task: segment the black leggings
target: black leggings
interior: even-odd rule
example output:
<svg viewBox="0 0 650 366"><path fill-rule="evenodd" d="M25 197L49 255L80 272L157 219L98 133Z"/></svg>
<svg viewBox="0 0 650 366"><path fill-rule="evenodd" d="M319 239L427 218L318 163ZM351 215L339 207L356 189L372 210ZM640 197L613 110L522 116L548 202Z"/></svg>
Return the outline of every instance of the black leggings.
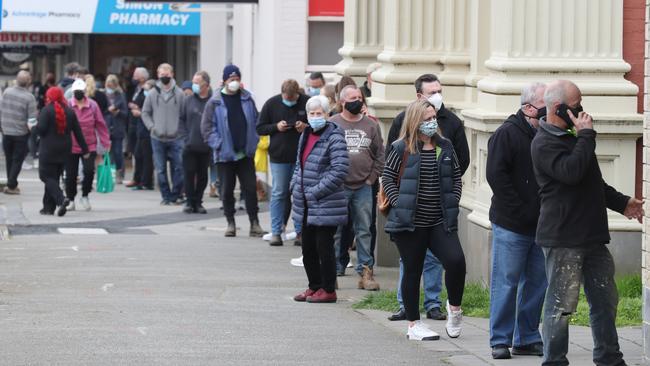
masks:
<svg viewBox="0 0 650 366"><path fill-rule="evenodd" d="M302 250L304 267L308 278L310 289L315 291L321 288L330 293L335 291L336 277L336 270L334 246L334 235L337 229L337 226L320 226L308 225L304 222L302 228Z"/></svg>
<svg viewBox="0 0 650 366"><path fill-rule="evenodd" d="M401 287L406 314L409 321L420 320L419 305L420 281L423 271L423 267L427 249L431 250L435 257L439 259L445 270L445 284L448 292L449 304L455 306L461 306L466 272L466 266L464 254L456 232L447 233L442 224L429 228L416 228L414 232L400 232L393 235L403 262L404 274Z"/></svg>

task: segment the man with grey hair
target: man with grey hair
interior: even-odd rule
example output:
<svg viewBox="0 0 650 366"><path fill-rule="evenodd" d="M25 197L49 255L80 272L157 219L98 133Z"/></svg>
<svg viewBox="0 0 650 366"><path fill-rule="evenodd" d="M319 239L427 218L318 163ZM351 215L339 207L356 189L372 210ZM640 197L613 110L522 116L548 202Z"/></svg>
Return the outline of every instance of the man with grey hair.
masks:
<svg viewBox="0 0 650 366"><path fill-rule="evenodd" d="M358 260L356 270L360 277L358 284L358 289L373 290L378 290L380 286L374 279L373 267L374 263L374 258L371 252L371 235L370 228L372 220L372 186L381 174L384 166L384 152L383 141L378 123L364 115L361 111L363 106L361 90L353 85L348 85L340 91L340 101L343 108L341 113L334 116L330 119L343 130L347 144L349 159L349 169L345 181L345 193L349 203L349 213L356 239ZM341 243L341 234L342 228L339 228L335 244L337 256Z"/></svg>
<svg viewBox="0 0 650 366"><path fill-rule="evenodd" d="M619 345L615 321L617 309L618 297L614 276L614 261L606 245L610 240L607 213L607 207L632 219L641 220L644 215L643 202L620 193L604 182L595 152L596 136L591 116L583 111L581 104L582 96L577 86L570 81L560 80L548 85L544 98L549 117L540 121L540 127L531 145L532 162L540 194L541 209L536 234L536 242L544 250L548 289L545 300L543 323L544 358L542 365L567 365L568 337L569 322L577 306L581 282L583 282L586 298L590 307L590 321L594 343L593 362L598 365L625 365Z"/></svg>
<svg viewBox="0 0 650 366"><path fill-rule="evenodd" d="M512 354L541 356L543 352L542 340L539 330L540 317L547 284L544 266L544 256L540 247L536 245L535 236L540 208L538 190L533 170L530 148L541 118L545 116L545 108L543 98L546 86L540 83L534 83L523 87L521 94L521 105L516 114L510 115L489 139L486 176L493 193L489 216L492 223L492 267L490 294L490 343L493 359L507 359L511 357L509 348L512 347Z"/></svg>
<svg viewBox="0 0 650 366"><path fill-rule="evenodd" d="M133 179L125 185L136 190L148 189L149 190L153 189L153 154L151 144L151 137L141 117L143 107L147 93L144 86L149 78L149 73L147 69L143 67L138 67L134 70L132 79L135 84L135 89L128 105L129 109L129 132L134 131L136 139L134 151L135 164Z"/></svg>
<svg viewBox="0 0 650 366"><path fill-rule="evenodd" d="M0 127L2 134L2 141L6 162L7 184L3 192L7 194L20 194L17 179L22 167L23 162L28 152L29 129L27 125L36 123L36 99L28 89L31 82L31 75L28 71L22 70L18 72L16 79L16 85L6 89L3 95L0 107Z"/></svg>

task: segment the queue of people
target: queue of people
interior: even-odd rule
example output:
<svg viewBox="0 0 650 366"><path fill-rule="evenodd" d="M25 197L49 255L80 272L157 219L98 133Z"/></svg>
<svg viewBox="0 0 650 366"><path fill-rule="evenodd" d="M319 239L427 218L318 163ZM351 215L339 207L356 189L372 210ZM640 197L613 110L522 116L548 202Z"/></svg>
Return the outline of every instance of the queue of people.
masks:
<svg viewBox="0 0 650 366"><path fill-rule="evenodd" d="M97 88L94 77L75 63L65 65L66 77L56 86L49 84L40 107L28 88L32 76L24 70L18 73L15 86L4 91L0 114L7 173L6 194L20 194L18 178L32 135L39 137L39 176L44 185L42 214L62 216L78 207L89 211L97 154L109 154L116 167L118 185L125 175L124 142L133 130L135 166L132 180L125 185L136 190L152 190L154 166L163 205L182 204L184 213L206 214L202 196L207 188L222 200L227 224L225 237L237 236L235 188L238 180L250 224L249 236L261 237L267 232L260 226L255 161L260 136L267 136L272 177L270 246L281 246L290 220L297 234L294 244L302 248L302 257L291 260L305 269L308 288L294 296L295 302L336 303L337 276L343 276L350 263L349 248L356 245L358 288L372 292L381 288L374 276L377 211L386 215L385 229L400 253L400 274L397 296L400 307L388 320L407 322L406 336L413 340L437 340L441 336L419 319L420 277L424 281L426 318L445 321L445 331L451 339L461 336L466 263L458 232L462 178L470 163L468 143L461 120L443 104L443 84L434 74L424 74L414 81L416 99L394 118L385 146L377 119L368 112L365 98L371 94L371 73L381 65L371 65L363 88L346 76L336 86L326 84L322 73L311 73L304 90L294 79L284 80L278 93L265 102L259 113L252 93L243 87L241 70L233 64L225 67L218 87L204 70L180 87L175 83L173 66L163 62L157 69L157 81L151 80L145 67L133 70L131 94L125 92L117 75L108 75L103 88ZM640 221L644 202L616 191L603 180L597 161L592 117L582 109L580 88L563 79L548 84L534 83L522 88L520 107L497 129L488 142L486 177L493 193L489 216L492 226L489 342L493 359L509 359L511 355L543 356L542 365L567 365L569 318L576 309L580 284L584 282L594 337L594 363L624 365L615 326L617 297L612 256L605 245L610 241L606 208ZM449 297L445 305L440 299L443 279ZM76 205L78 180L81 184L81 197ZM59 184L64 176L65 193Z"/></svg>

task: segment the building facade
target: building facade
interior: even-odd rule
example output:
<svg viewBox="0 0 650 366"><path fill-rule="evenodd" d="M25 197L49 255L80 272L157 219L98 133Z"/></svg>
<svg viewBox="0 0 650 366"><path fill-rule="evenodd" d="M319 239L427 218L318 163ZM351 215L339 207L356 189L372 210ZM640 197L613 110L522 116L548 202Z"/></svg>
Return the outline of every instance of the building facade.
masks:
<svg viewBox="0 0 650 366"><path fill-rule="evenodd" d="M366 65L379 61L383 66L373 73L372 96L368 101L375 115L381 118L385 134L394 116L415 98L414 81L422 73L435 73L442 80L444 104L463 119L471 154L471 165L464 177L460 234L468 265L468 281L490 283L491 226L488 216L491 194L485 175L488 139L505 118L519 109L520 90L526 83L568 79L574 81L583 92L583 107L594 116L598 136L597 154L606 182L629 195L640 194L640 141L643 131L643 120L640 97L643 86L643 40L634 29L644 26L643 12L645 4L642 0L561 1L525 0L345 0L344 46L339 51L343 59L336 67L338 73L365 80ZM617 263L618 273L641 271L641 225L611 211L609 221L612 240L610 247ZM381 237L376 258L381 265L397 265L398 253L385 235Z"/></svg>

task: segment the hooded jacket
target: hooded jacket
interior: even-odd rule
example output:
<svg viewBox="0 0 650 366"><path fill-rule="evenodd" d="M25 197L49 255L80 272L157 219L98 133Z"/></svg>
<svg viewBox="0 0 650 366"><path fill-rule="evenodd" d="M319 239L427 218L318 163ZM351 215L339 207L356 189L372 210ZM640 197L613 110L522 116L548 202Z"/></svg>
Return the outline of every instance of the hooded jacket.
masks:
<svg viewBox="0 0 650 366"><path fill-rule="evenodd" d="M178 133L180 110L184 95L181 89L176 85L175 80L171 79L171 89L165 90L161 82L157 82L156 87L151 89L144 103L141 117L146 127L150 132L152 138L164 142L174 141L180 137Z"/></svg>
<svg viewBox="0 0 650 366"><path fill-rule="evenodd" d="M516 114L511 115L494 133L488 141L488 150L486 176L493 193L489 216L491 222L506 229L522 235L535 236L539 214L539 187L535 178L531 155L531 144L537 131L528 123L521 109Z"/></svg>
<svg viewBox="0 0 650 366"><path fill-rule="evenodd" d="M214 151L214 161L218 163L236 161L236 155L228 121L228 113L227 108L221 96L221 92L216 92L208 102L202 115L201 132L204 140ZM253 158L256 151L259 138L256 131L256 124L258 116L258 112L251 94L248 90L241 89L240 92L242 107L247 123L245 152L247 157Z"/></svg>
<svg viewBox="0 0 650 366"><path fill-rule="evenodd" d="M607 214L607 207L622 214L630 197L621 194L603 180L595 152L596 142L596 132L592 129L582 129L575 136L551 124L547 123L542 118L539 130L532 143L531 152L535 176L540 188L541 209L536 234L536 244L545 247L586 247L609 243L610 239Z"/></svg>

